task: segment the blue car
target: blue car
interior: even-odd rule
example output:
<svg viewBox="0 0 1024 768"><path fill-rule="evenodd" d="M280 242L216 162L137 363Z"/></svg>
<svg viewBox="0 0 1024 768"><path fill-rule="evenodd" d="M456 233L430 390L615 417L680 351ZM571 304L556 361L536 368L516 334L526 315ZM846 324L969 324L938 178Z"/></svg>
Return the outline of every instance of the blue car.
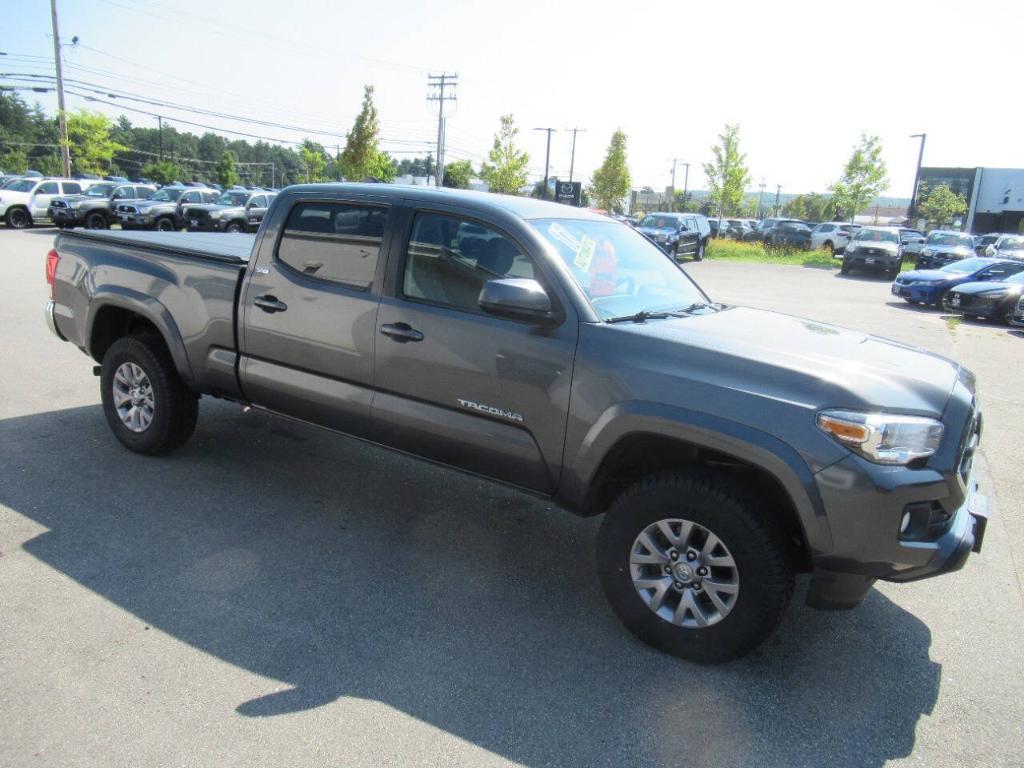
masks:
<svg viewBox="0 0 1024 768"><path fill-rule="evenodd" d="M893 282L891 290L893 295L900 297L911 303L919 303L931 305L939 305L946 294L954 287L967 282L1001 281L1024 270L1024 261L1020 261L980 257L953 262L939 269L917 270L903 273Z"/></svg>

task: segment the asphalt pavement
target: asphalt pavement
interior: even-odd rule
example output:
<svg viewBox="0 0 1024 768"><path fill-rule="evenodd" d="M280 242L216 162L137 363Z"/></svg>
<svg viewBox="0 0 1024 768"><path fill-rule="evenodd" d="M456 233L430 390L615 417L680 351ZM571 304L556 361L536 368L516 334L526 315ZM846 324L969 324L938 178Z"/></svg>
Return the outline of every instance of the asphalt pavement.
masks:
<svg viewBox="0 0 1024 768"><path fill-rule="evenodd" d="M594 542L598 521L578 519L516 492L319 430L203 398L197 433L182 450L166 458L144 458L122 449L105 427L92 360L51 336L43 323L44 261L53 230L0 230L0 617L0 766L450 766L1020 766L1024 760L1024 631L1021 425L1024 421L1024 335L989 323L948 323L939 311L916 309L892 299L883 280L810 268L706 262L687 268L716 300L760 306L871 331L957 358L976 371L987 424L977 468L995 513L982 551L958 574L908 585L880 584L855 611L823 614L802 606L805 578L779 632L756 654L727 666L701 667L663 655L634 640L610 613L595 577Z"/></svg>

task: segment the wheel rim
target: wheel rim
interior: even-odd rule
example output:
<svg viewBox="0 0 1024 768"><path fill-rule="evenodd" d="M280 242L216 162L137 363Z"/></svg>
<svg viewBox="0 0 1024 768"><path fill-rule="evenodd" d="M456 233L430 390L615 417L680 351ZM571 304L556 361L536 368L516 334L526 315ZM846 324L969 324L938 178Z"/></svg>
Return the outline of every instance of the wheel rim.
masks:
<svg viewBox="0 0 1024 768"><path fill-rule="evenodd" d="M28 221L28 216L26 212L20 209L12 212L11 217L11 223L16 228L22 228L26 226Z"/></svg>
<svg viewBox="0 0 1024 768"><path fill-rule="evenodd" d="M157 224L157 229L160 231L169 231L173 228L171 222L166 219L160 219Z"/></svg>
<svg viewBox="0 0 1024 768"><path fill-rule="evenodd" d="M683 519L664 519L647 526L636 538L630 550L630 574L637 593L651 611L663 620L676 626L695 629L712 626L726 618L735 606L739 591L739 574L733 557L723 542L705 526Z"/></svg>
<svg viewBox="0 0 1024 768"><path fill-rule="evenodd" d="M86 222L86 228L91 229L98 229L102 228L103 220L100 216L96 214L91 214L88 218Z"/></svg>
<svg viewBox="0 0 1024 768"><path fill-rule="evenodd" d="M115 373L112 385L114 404L121 422L130 430L137 433L144 432L152 423L155 407L151 383L145 371L134 362L127 362L119 366Z"/></svg>

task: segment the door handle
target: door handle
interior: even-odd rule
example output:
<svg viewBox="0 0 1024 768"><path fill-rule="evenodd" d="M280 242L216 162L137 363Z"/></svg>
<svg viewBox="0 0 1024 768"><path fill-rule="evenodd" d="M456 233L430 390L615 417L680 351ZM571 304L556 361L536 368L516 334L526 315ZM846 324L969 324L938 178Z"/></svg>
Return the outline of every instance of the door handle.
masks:
<svg viewBox="0 0 1024 768"><path fill-rule="evenodd" d="M396 341L403 343L412 341L416 342L424 340L424 334L405 323L401 322L393 324L385 324L380 327L380 332Z"/></svg>
<svg viewBox="0 0 1024 768"><path fill-rule="evenodd" d="M274 295L265 295L254 298L254 304L265 312L270 313L282 312L287 310L287 305L283 302L279 301Z"/></svg>

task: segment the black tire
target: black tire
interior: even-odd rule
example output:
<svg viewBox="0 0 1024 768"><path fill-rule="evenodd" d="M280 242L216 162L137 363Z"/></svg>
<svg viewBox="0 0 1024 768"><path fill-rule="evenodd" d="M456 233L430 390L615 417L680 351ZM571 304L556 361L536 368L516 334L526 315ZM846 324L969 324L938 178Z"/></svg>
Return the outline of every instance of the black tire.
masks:
<svg viewBox="0 0 1024 768"><path fill-rule="evenodd" d="M703 261L706 249L706 241L701 240L699 244L694 256L694 261Z"/></svg>
<svg viewBox="0 0 1024 768"><path fill-rule="evenodd" d="M227 226L225 231L229 233L238 233L243 232L244 228L242 224L238 222L230 222Z"/></svg>
<svg viewBox="0 0 1024 768"><path fill-rule="evenodd" d="M831 256L835 256L835 250L834 245L831 241L827 241L822 246L823 250Z"/></svg>
<svg viewBox="0 0 1024 768"><path fill-rule="evenodd" d="M606 595L617 616L638 638L667 653L699 663L719 663L743 656L758 647L775 630L787 606L793 587L793 573L783 536L773 528L769 518L759 513L757 499L723 476L708 472L664 472L636 482L615 501L601 525L598 544L598 572ZM730 611L714 624L698 628L684 628L658 616L641 598L630 574L630 553L639 534L650 525L669 518L685 519L714 533L734 557L739 588Z"/></svg>
<svg viewBox="0 0 1024 768"><path fill-rule="evenodd" d="M162 217L156 221L155 229L159 231L175 231L177 228L174 221L171 217Z"/></svg>
<svg viewBox="0 0 1024 768"><path fill-rule="evenodd" d="M994 311L992 318L995 321L1008 326L1012 326L1012 321L1015 311L1017 302L1019 297L1014 296L1008 301Z"/></svg>
<svg viewBox="0 0 1024 768"><path fill-rule="evenodd" d="M845 259L844 259L841 265L840 272L841 274L846 275L850 273L850 268L848 264Z"/></svg>
<svg viewBox="0 0 1024 768"><path fill-rule="evenodd" d="M95 230L98 229L109 229L109 224L106 216L102 212L94 211L88 214L84 221L84 225L85 229Z"/></svg>
<svg viewBox="0 0 1024 768"><path fill-rule="evenodd" d="M8 210L5 216L5 222L8 227L14 229L24 229L32 226L33 223L31 215L28 210L22 207L16 207Z"/></svg>
<svg viewBox="0 0 1024 768"><path fill-rule="evenodd" d="M151 334L123 337L112 344L103 357L100 380L103 409L109 427L120 442L132 451L148 455L156 455L170 452L184 444L195 430L198 414L198 398L184 383L179 376L163 340L158 336ZM126 363L133 363L142 369L148 379L152 393L153 407L152 420L143 431L137 432L131 430L123 423L114 403L114 378L118 368Z"/></svg>

